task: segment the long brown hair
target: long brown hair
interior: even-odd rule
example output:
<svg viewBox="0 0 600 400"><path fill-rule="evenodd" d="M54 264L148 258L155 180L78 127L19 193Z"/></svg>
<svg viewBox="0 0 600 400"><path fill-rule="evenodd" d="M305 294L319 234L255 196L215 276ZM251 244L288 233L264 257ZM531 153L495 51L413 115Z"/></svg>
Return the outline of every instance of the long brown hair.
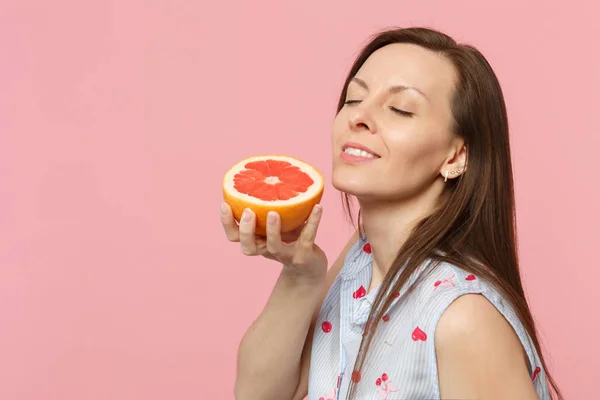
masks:
<svg viewBox="0 0 600 400"><path fill-rule="evenodd" d="M467 171L457 179L448 180L446 192L441 200L441 204L432 214L420 221L402 247L382 282L367 322L367 329L360 345L354 371L362 369L377 326L376 321L380 321L393 300L389 293L398 293L423 262L433 260L433 268L441 262L449 262L488 281L502 292L513 307L531 338L539 355L548 381L555 394L553 399L563 399L559 389L548 371L540 346L536 329L521 282L517 250L513 179L506 107L498 79L484 56L474 46L459 44L446 34L427 28L416 27L383 31L372 38L361 51L348 73L337 107L337 113L344 107L348 84L371 54L384 46L395 43L409 43L428 49L446 57L456 68L458 76L452 99L453 125L451 129L465 140L467 151ZM343 192L343 202L350 218L353 219L351 197ZM410 294L419 280L404 290L400 301ZM351 381L348 397L352 397L357 385ZM357 221L360 233L364 234L359 211Z"/></svg>

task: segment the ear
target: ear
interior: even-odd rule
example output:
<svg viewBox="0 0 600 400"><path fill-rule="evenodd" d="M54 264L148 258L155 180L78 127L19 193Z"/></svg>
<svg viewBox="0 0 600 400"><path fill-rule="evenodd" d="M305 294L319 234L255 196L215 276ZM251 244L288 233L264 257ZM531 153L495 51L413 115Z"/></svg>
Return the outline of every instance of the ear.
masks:
<svg viewBox="0 0 600 400"><path fill-rule="evenodd" d="M467 146L462 139L460 139L453 143L452 149L448 157L441 167L440 174L446 179L453 179L458 177L466 172L467 166Z"/></svg>

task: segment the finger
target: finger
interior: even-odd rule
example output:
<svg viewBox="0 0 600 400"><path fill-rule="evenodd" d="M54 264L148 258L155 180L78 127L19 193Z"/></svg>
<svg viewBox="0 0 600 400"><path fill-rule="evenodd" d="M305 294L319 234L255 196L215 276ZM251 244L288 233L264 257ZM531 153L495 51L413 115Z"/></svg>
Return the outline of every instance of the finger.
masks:
<svg viewBox="0 0 600 400"><path fill-rule="evenodd" d="M255 255L257 251L256 245L255 226L255 216L253 212L249 209L245 209L242 215L241 220L239 226L239 232L241 247L243 254L248 255Z"/></svg>
<svg viewBox="0 0 600 400"><path fill-rule="evenodd" d="M305 249L311 249L314 243L321 218L322 212L322 206L318 204L314 206L305 226L300 235L298 242L301 247Z"/></svg>
<svg viewBox="0 0 600 400"><path fill-rule="evenodd" d="M266 247L269 253L276 255L280 253L282 249L283 245L281 235L281 220L278 212L270 211L267 216L266 239Z"/></svg>
<svg viewBox="0 0 600 400"><path fill-rule="evenodd" d="M255 244L256 248L255 255L268 256L268 252L266 242L266 238L259 236L255 235Z"/></svg>
<svg viewBox="0 0 600 400"><path fill-rule="evenodd" d="M237 224L235 220L231 209L229 205L224 202L221 208L221 222L225 232L227 240L234 242L239 242L239 229Z"/></svg>

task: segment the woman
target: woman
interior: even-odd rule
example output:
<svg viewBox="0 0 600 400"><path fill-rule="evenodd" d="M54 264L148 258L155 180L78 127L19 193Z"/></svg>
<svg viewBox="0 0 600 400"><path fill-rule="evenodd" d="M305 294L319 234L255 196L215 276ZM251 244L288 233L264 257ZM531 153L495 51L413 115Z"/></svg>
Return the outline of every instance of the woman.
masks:
<svg viewBox="0 0 600 400"><path fill-rule="evenodd" d="M562 398L546 368L519 275L515 236L513 182L506 110L498 80L484 57L472 46L460 45L441 32L420 28L384 31L367 44L350 70L341 95L333 128L333 186L343 193L346 207L352 195L360 205L358 229L329 270L325 254L314 242L322 210L317 205L301 232L281 238L279 215L270 213L266 238L254 236L255 215L247 209L238 227L227 204L223 205L221 218L228 240L241 243L243 254L263 256L283 264L281 274L264 310L245 335L240 346L235 392L237 400L256 399L335 399L549 399L554 388L556 398Z"/></svg>

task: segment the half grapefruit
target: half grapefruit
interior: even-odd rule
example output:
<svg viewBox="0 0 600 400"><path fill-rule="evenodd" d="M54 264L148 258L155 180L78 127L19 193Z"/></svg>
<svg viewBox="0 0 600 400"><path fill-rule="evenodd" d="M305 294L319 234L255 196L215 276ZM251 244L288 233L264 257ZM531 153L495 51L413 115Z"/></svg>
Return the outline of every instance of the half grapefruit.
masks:
<svg viewBox="0 0 600 400"><path fill-rule="evenodd" d="M244 209L249 208L256 214L256 234L266 236L266 219L269 211L278 212L281 218L281 233L290 232L302 225L307 219L315 205L319 203L322 197L324 186L324 180L322 174L313 166L303 161L293 157L281 155L267 155L247 158L237 163L225 174L222 185L224 200L231 207L235 219L239 222Z"/></svg>

